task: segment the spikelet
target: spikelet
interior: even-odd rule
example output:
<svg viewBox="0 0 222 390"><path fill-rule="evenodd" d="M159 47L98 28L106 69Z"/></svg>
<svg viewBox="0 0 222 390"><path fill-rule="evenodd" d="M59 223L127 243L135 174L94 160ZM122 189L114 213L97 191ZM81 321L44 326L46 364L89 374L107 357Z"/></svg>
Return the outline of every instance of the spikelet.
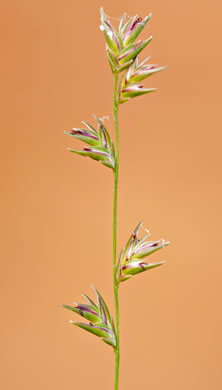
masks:
<svg viewBox="0 0 222 390"><path fill-rule="evenodd" d="M114 170L115 168L115 153L114 146L107 131L102 122L99 118L95 116L95 118L98 124L98 131L95 129L88 123L84 121L82 123L87 127L83 129L81 128L73 128L70 132L65 131L65 134L72 136L88 144L90 146L85 147L81 150L72 149L68 148L68 150L74 153L87 157L87 156Z"/></svg>
<svg viewBox="0 0 222 390"><path fill-rule="evenodd" d="M96 288L92 286L94 288L97 298L97 304L94 303L88 296L84 294L84 296L88 302L88 304L81 304L75 303L75 306L63 305L63 307L76 313L80 315L90 322L89 323L85 323L70 321L70 323L79 327L101 338L106 344L111 345L114 349L116 346L116 333L114 323L107 306L104 300L101 295Z"/></svg>
<svg viewBox="0 0 222 390"><path fill-rule="evenodd" d="M103 8L100 9L101 19L101 24L100 28L104 33L106 41L106 48L107 54L111 69L114 75L120 73L131 65L136 57L152 40L152 35L147 40L143 41L142 40L136 41L136 39L141 32L147 24L151 18L152 14L148 15L143 19L137 15L131 18L125 23L125 13L121 18L118 31L112 25L105 14Z"/></svg>
<svg viewBox="0 0 222 390"><path fill-rule="evenodd" d="M158 67L153 64L146 64L146 61L151 58L148 57L143 61L139 64L138 61L138 56L134 61L124 73L120 82L118 96L118 103L120 104L124 103L130 99L135 97L156 91L156 88L144 88L140 82L150 76L165 69L167 67Z"/></svg>
<svg viewBox="0 0 222 390"><path fill-rule="evenodd" d="M162 239L157 241L146 241L150 234L145 228L147 234L141 239L138 238L138 234L141 227L143 223L139 223L135 230L132 233L126 245L123 250L122 250L117 268L117 279L118 283L126 280L130 278L134 275L145 271L159 266L165 263L163 261L154 263L148 263L143 260L146 257L169 244L169 243Z"/></svg>

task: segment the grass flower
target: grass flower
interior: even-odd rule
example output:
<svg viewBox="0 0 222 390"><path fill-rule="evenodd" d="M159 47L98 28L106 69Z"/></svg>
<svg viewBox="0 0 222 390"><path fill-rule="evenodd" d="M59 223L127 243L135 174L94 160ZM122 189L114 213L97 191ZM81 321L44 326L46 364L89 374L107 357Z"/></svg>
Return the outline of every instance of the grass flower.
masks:
<svg viewBox="0 0 222 390"><path fill-rule="evenodd" d="M94 303L87 295L83 294L89 304L83 304L75 303L74 302L75 306L63 305L63 307L80 315L90 322L88 323L83 323L72 321L70 323L79 327L101 338L105 343L111 345L114 349L116 346L116 333L114 323L112 317L111 317L107 306L104 300L98 291L93 285L97 298L97 304Z"/></svg>
<svg viewBox="0 0 222 390"><path fill-rule="evenodd" d="M139 83L143 80L160 71L165 69L167 67L158 67L153 64L146 64L146 61L151 58L148 57L143 61L139 64L138 61L138 56L134 61L124 73L120 82L118 94L118 103L121 104L126 102L130 99L142 95L156 91L156 88L145 88Z"/></svg>
<svg viewBox="0 0 222 390"><path fill-rule="evenodd" d="M106 41L106 47L108 59L113 73L116 74L120 73L128 67L145 47L149 44L152 39L152 35L145 41L140 40L136 42L135 40L147 24L151 18L151 14L143 19L137 16L132 17L129 21L125 22L126 17L125 13L121 18L118 30L112 25L107 17L104 12L103 8L100 9L101 17L101 24L100 28L104 33Z"/></svg>
<svg viewBox="0 0 222 390"><path fill-rule="evenodd" d="M69 132L65 131L65 134L72 136L88 144L89 146L85 146L83 150L79 150L73 149L68 148L68 150L74 153L87 157L87 156L93 159L98 161L102 164L110 168L115 169L115 152L113 144L108 133L108 132L99 118L95 116L96 120L98 124L98 130L94 129L88 122L83 121L83 123L86 127L86 129L78 128L74 128Z"/></svg>
<svg viewBox="0 0 222 390"><path fill-rule="evenodd" d="M142 223L139 223L138 225L132 233L126 245L123 250L122 249L117 269L117 279L119 283L126 280L130 278L134 275L159 266L165 263L164 261L153 263L154 262L148 263L142 259L147 257L158 250L170 244L163 239L155 241L147 241L147 239L150 235L149 230L145 229L146 233L140 240L138 237L139 232L142 226Z"/></svg>

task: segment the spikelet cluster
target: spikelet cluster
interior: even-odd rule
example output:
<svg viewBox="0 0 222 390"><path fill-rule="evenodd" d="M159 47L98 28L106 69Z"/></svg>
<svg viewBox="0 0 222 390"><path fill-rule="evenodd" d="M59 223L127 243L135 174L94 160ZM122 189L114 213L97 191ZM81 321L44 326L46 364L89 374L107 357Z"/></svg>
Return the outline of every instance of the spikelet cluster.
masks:
<svg viewBox="0 0 222 390"><path fill-rule="evenodd" d="M146 233L140 240L138 237L139 232L142 226L140 222L132 233L126 245L121 252L119 261L117 269L117 279L119 283L126 280L139 273L146 271L164 264L164 261L158 262L146 262L144 259L153 253L169 244L169 243L162 239L155 241L147 241L147 239L150 235L149 231L145 229Z"/></svg>
<svg viewBox="0 0 222 390"><path fill-rule="evenodd" d="M106 344L111 345L114 349L116 346L116 333L114 323L107 306L103 298L96 288L93 285L97 298L97 304L92 301L87 295L83 294L89 304L84 304L74 303L75 306L63 305L63 307L80 315L90 322L89 323L85 323L70 321L70 323L79 327L101 338Z"/></svg>

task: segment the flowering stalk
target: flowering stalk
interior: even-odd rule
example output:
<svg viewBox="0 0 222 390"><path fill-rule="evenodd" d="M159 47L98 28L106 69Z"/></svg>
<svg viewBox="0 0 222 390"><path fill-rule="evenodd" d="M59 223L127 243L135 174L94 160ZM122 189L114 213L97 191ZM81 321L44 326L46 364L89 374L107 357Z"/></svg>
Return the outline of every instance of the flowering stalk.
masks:
<svg viewBox="0 0 222 390"><path fill-rule="evenodd" d="M87 300L88 304L62 305L67 309L85 318L89 323L69 321L73 324L95 335L107 344L112 347L115 353L115 390L119 390L120 341L119 320L119 299L118 292L120 283L127 280L140 273L162 265L164 261L154 262L147 262L145 258L169 244L165 240L147 241L150 233L145 228L146 234L139 239L139 233L142 226L142 222L135 228L121 253L117 265L117 208L119 164L119 138L118 115L119 106L133 98L155 91L157 88L144 88L141 82L150 76L166 68L147 63L149 57L139 63L138 56L150 42L152 38L136 41L139 35L151 18L151 14L143 19L137 15L126 21L126 14L122 16L118 29L114 28L101 8L101 24L100 29L104 32L108 60L114 77L113 111L115 122L115 133L116 137L115 148L108 132L101 119L95 116L98 128L97 130L87 122L83 122L85 128L74 128L66 134L84 142L88 145L81 150L68 148L73 153L93 159L105 166L112 169L114 177L113 220L113 284L115 303L116 319L115 324L111 316L107 305L98 290L94 287L97 298L97 305L88 296L84 295ZM121 78L119 83L119 76L122 72Z"/></svg>
<svg viewBox="0 0 222 390"><path fill-rule="evenodd" d="M113 102L113 108L115 121L116 143L116 161L114 173L114 192L113 215L113 282L115 302L116 314L116 335L117 335L116 339L115 360L115 390L118 390L119 376L120 349L120 343L119 320L119 310L118 283L116 269L116 257L117 235L117 201L118 185L119 163L119 140L118 117L118 97L117 93L118 81L118 75L115 75L114 93Z"/></svg>

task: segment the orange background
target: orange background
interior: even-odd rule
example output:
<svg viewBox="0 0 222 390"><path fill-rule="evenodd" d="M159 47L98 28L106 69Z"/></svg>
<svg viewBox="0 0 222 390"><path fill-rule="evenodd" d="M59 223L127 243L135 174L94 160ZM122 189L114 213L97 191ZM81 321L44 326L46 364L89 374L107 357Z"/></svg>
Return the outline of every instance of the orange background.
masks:
<svg viewBox="0 0 222 390"><path fill-rule="evenodd" d="M2 99L1 154L1 248L1 363L0 386L1 390L78 389L113 389L114 357L111 349L95 337L69 325L69 319L80 320L76 315L61 308L62 303L82 302L81 293L85 292L93 298L92 283L100 290L114 313L112 285L112 203L113 189L112 172L96 162L68 153L65 148L81 146L79 142L63 135L63 131L80 126L82 119L94 123L91 114L110 117L107 127L114 138L114 126L112 112L113 78L106 58L104 38L100 30L99 9L101 1L78 2L68 0L8 1L1 4ZM222 0L184 1L102 1L106 14L119 17L126 11L129 15L153 13L153 17L143 34L144 38L153 35L153 41L145 50L144 56L151 55L153 62L168 66L167 70L147 80L144 85L159 88L156 93L135 99L120 107L120 175L118 217L118 253L124 245L131 231L141 219L156 239L163 237L171 242L170 247L152 256L153 260L167 260L166 266L140 275L120 286L121 323L121 368L120 389L185 390L218 390L222 388L221 361L221 186L221 22Z"/></svg>

